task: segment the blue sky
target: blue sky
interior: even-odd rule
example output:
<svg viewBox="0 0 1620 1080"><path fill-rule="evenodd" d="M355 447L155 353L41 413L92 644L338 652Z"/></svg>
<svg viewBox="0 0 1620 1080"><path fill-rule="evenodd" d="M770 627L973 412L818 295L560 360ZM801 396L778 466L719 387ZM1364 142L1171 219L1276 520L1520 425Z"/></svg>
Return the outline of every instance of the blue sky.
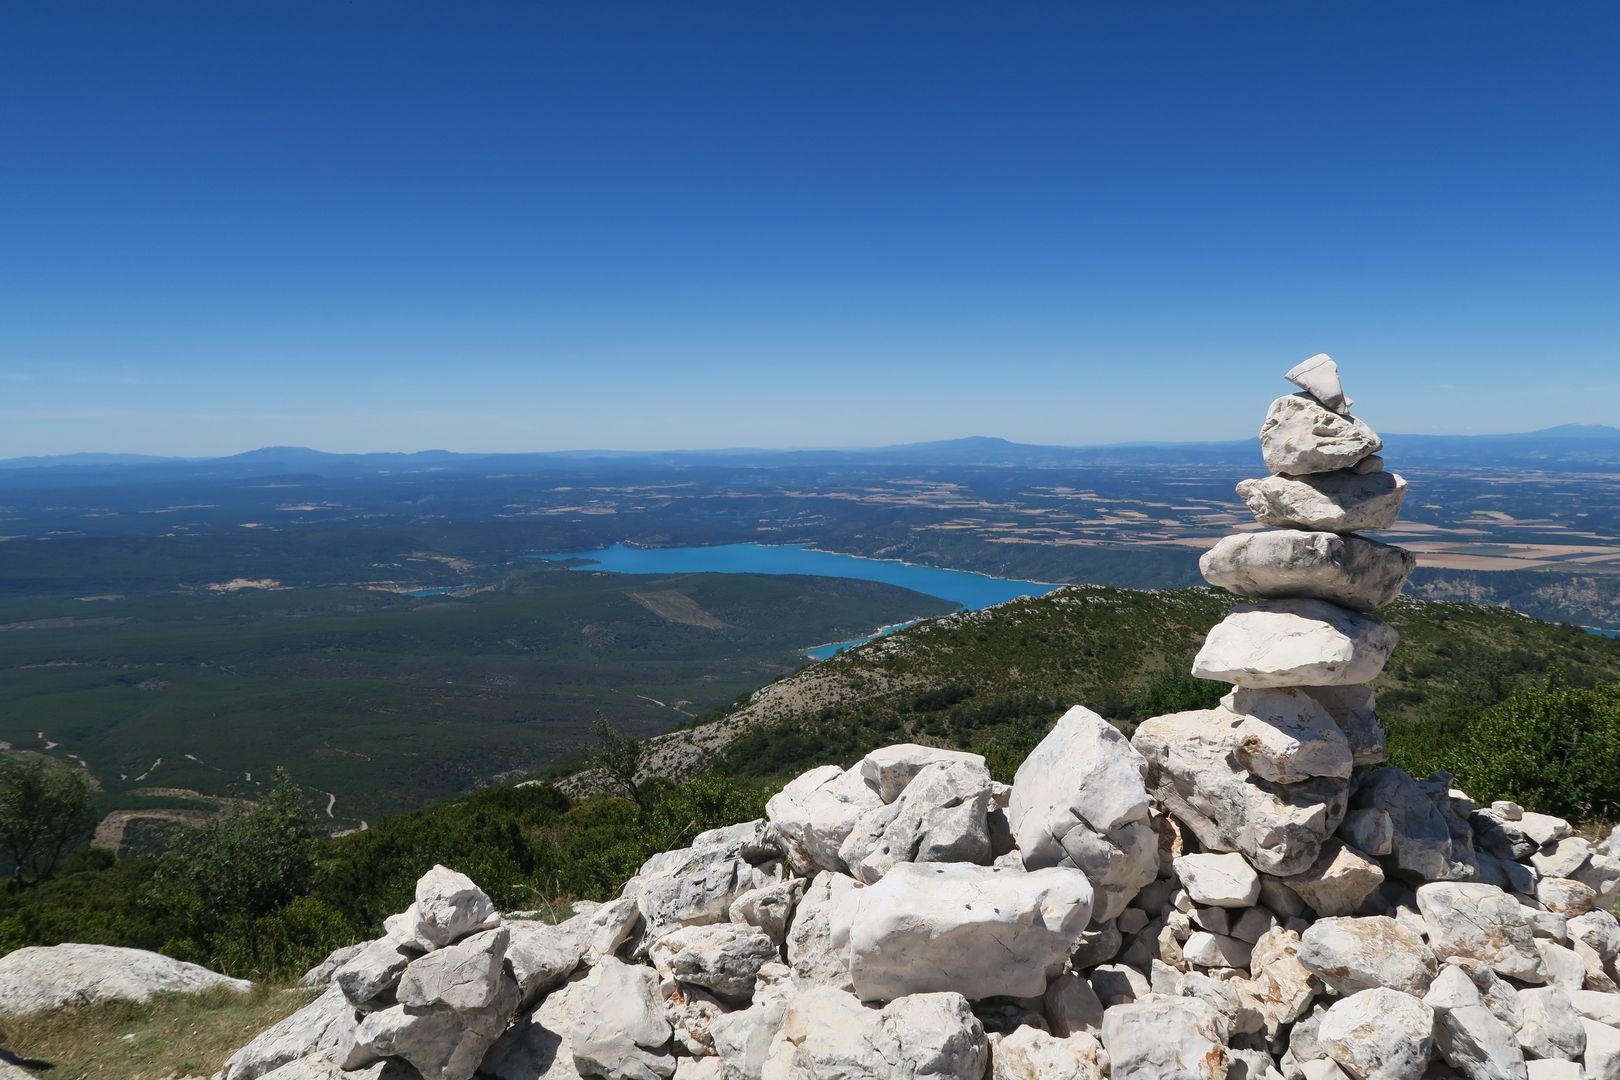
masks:
<svg viewBox="0 0 1620 1080"><path fill-rule="evenodd" d="M1620 403L1620 66L1613 63L1620 8L1610 3L1105 4L861 3L188 3L68 2L0 6L0 456L90 450L209 454L283 442L337 450L862 445L983 433L1045 443L1249 435L1288 365L1321 349L1337 355L1363 416L1385 431L1490 432L1616 419Z"/></svg>

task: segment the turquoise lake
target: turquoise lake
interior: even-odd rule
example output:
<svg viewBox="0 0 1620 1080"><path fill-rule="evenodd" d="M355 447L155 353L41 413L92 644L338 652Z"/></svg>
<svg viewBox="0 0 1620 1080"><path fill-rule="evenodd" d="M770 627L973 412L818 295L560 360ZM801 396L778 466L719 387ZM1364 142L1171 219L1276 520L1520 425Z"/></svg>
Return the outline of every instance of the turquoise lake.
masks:
<svg viewBox="0 0 1620 1080"><path fill-rule="evenodd" d="M550 561L589 560L577 569L634 574L705 573L797 574L883 582L955 603L966 610L976 610L1019 597L1044 595L1059 586L1044 583L999 578L973 572L943 569L815 550L799 545L740 544L658 549L627 547L622 544L596 551L529 556ZM902 627L883 627L866 637L808 647L805 653L822 660L841 651Z"/></svg>

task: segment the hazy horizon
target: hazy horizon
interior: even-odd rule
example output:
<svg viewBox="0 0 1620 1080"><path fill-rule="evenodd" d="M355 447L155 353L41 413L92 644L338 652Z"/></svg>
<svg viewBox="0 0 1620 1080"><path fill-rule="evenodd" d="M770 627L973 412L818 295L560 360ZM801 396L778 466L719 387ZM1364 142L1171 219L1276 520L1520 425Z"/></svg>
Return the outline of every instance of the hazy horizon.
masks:
<svg viewBox="0 0 1620 1080"><path fill-rule="evenodd" d="M1615 6L1409 5L989 9L959 4L817 5L812 11L720 2L453 9L373 1L251 9L180 0L72 5L12 5L0 18L0 192L7 259L0 262L0 458L88 451L212 457L270 444L498 451L892 445L990 431L1020 442L1056 445L1248 438L1287 367L1319 350L1338 358L1359 413L1379 430L1442 433L1523 432L1620 412L1620 144L1602 135L1600 102L1620 100L1620 71L1606 57L1620 19Z"/></svg>

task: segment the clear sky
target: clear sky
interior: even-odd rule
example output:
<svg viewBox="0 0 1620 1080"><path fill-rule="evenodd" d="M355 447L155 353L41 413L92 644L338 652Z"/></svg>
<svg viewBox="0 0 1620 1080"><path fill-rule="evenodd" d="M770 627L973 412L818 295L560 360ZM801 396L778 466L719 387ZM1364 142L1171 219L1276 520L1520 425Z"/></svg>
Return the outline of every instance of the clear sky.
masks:
<svg viewBox="0 0 1620 1080"><path fill-rule="evenodd" d="M207 454L289 443L335 450L864 445L985 433L1051 444L1252 434L1285 368L1321 349L1338 356L1362 415L1383 431L1505 432L1620 417L1620 8L1612 2L1325 3L783 2L202 1L0 3L0 456L85 450Z"/></svg>

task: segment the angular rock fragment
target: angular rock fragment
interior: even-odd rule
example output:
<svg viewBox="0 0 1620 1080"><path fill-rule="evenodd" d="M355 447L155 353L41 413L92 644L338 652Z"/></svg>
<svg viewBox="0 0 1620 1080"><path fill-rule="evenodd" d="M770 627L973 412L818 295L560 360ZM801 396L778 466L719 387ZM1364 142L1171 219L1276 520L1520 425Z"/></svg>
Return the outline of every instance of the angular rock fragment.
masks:
<svg viewBox="0 0 1620 1080"><path fill-rule="evenodd" d="M797 873L808 876L821 869L846 872L847 867L837 852L862 814L883 805L881 798L855 770L846 771L834 766L823 766L799 776L768 801L765 814L776 830L789 863Z"/></svg>
<svg viewBox="0 0 1620 1080"><path fill-rule="evenodd" d="M1336 994L1347 995L1374 988L1385 987L1416 996L1426 993L1437 972L1435 960L1423 938L1387 916L1322 918L1304 930L1297 955L1300 963Z"/></svg>
<svg viewBox="0 0 1620 1080"><path fill-rule="evenodd" d="M1391 528L1397 520L1407 484L1398 474L1385 472L1363 473L1343 471L1309 476L1275 476L1242 480L1236 490L1258 522L1268 527L1304 529L1340 533L1354 533Z"/></svg>
<svg viewBox="0 0 1620 1080"><path fill-rule="evenodd" d="M1285 373L1285 378L1299 387L1329 409L1342 415L1346 414L1353 403L1344 393L1336 363L1326 353L1318 353L1306 359Z"/></svg>
<svg viewBox="0 0 1620 1080"><path fill-rule="evenodd" d="M892 1077L896 1080L982 1080L989 1061L984 1029L960 994L948 993L910 995L879 1009L868 1009L850 995L826 986L802 992L790 1002L761 1073L770 1080L821 1080L825 1078Z"/></svg>
<svg viewBox="0 0 1620 1080"><path fill-rule="evenodd" d="M839 849L839 857L855 877L868 885L875 882L899 862L964 862L987 865L993 856L987 818L990 808L990 775L981 761L936 761L921 768L894 801L860 815Z"/></svg>
<svg viewBox="0 0 1620 1080"><path fill-rule="evenodd" d="M1524 1055L1513 1030L1486 1007L1475 985L1461 969L1447 965L1440 973L1422 1001L1435 1011L1434 1040L1436 1050L1445 1061L1469 1080L1529 1080Z"/></svg>
<svg viewBox="0 0 1620 1080"><path fill-rule="evenodd" d="M1285 884L1298 895L1320 916L1340 916L1354 914L1385 880L1383 870L1376 861L1336 840L1329 840L1323 847L1315 863L1303 873L1284 879Z"/></svg>
<svg viewBox="0 0 1620 1080"><path fill-rule="evenodd" d="M1303 689L1254 689L1237 687L1222 699L1222 708L1234 715L1235 749L1241 763L1257 775L1277 783L1296 783L1318 776L1349 778L1355 765L1349 741L1330 713Z"/></svg>
<svg viewBox="0 0 1620 1080"><path fill-rule="evenodd" d="M1244 687L1276 688L1369 683L1378 676L1398 640L1398 633L1384 621L1316 600L1273 600L1240 606L1210 631L1193 664L1193 676L1232 683Z"/></svg>
<svg viewBox="0 0 1620 1080"><path fill-rule="evenodd" d="M1255 903L1259 896L1260 885L1258 874L1239 854L1198 853L1177 857L1174 861L1174 869L1188 895L1195 903L1225 908L1246 908Z"/></svg>
<svg viewBox="0 0 1620 1080"><path fill-rule="evenodd" d="M1494 886L1469 882L1434 882L1418 887L1416 897L1435 955L1442 959L1459 956L1483 961L1499 974L1533 984L1545 983L1547 976L1545 964L1536 948L1531 924L1518 902Z"/></svg>
<svg viewBox="0 0 1620 1080"><path fill-rule="evenodd" d="M1382 449L1382 441L1367 425L1351 416L1338 414L1308 394L1292 394L1278 398L1272 404L1260 431L1261 450L1267 468L1275 473L1294 475L1325 473L1347 468Z"/></svg>
<svg viewBox="0 0 1620 1080"><path fill-rule="evenodd" d="M1381 987L1360 991L1333 1004L1322 1019L1317 1035L1321 1048L1357 1080L1418 1080L1425 1075L1431 1051L1434 1020L1432 1009L1414 996Z"/></svg>
<svg viewBox="0 0 1620 1080"><path fill-rule="evenodd" d="M973 1000L996 996L1037 997L1062 967L1071 945L1090 918L1091 888L1082 872L1060 867L1024 872L961 864L899 864L879 882L856 892L842 912L848 919L847 929L833 928L833 941L848 940L850 973L857 996L864 1000L891 1000L905 995L950 990Z"/></svg>
<svg viewBox="0 0 1620 1080"><path fill-rule="evenodd" d="M748 1001L752 996L757 973L762 965L779 959L777 947L764 933L750 926L728 923L684 928L667 935L651 946L650 957L657 971L666 978L706 989L723 999L735 1003Z"/></svg>
<svg viewBox="0 0 1620 1080"><path fill-rule="evenodd" d="M629 965L613 957L605 957L584 980L568 1037L579 1074L619 1078L626 1080L666 1080L674 1074L675 1059L669 1047L673 1031L666 1018L653 969Z"/></svg>
<svg viewBox="0 0 1620 1080"><path fill-rule="evenodd" d="M983 767L986 759L981 755L907 743L888 746L871 752L856 765L855 769L870 788L878 793L884 803L893 803L915 776L926 766L937 763L967 763Z"/></svg>
<svg viewBox="0 0 1620 1080"><path fill-rule="evenodd" d="M1228 1071L1225 1045L1228 1037L1225 1021L1212 1006L1196 999L1153 995L1144 1000L1112 1007L1104 1013L1101 1040L1109 1058L1112 1080L1224 1080Z"/></svg>
<svg viewBox="0 0 1620 1080"><path fill-rule="evenodd" d="M1416 566L1416 557L1405 549L1356 536L1329 532L1282 529L1226 536L1202 556L1199 563L1203 576L1213 585L1242 596L1273 598L1313 598L1366 613L1394 600Z"/></svg>
<svg viewBox="0 0 1620 1080"><path fill-rule="evenodd" d="M1018 768L1006 813L1024 865L1030 869L1064 866L1080 869L1093 884L1094 918L1102 923L1115 918L1142 886L1153 880L1157 870L1156 840L1148 820L1148 795L1142 779L1146 763L1120 732L1091 710L1076 706L1065 714Z"/></svg>
<svg viewBox="0 0 1620 1080"><path fill-rule="evenodd" d="M500 918L488 896L464 874L450 870L442 865L436 865L417 881L414 907L416 916L415 937L432 948L445 946L465 936L485 930L499 924Z"/></svg>

